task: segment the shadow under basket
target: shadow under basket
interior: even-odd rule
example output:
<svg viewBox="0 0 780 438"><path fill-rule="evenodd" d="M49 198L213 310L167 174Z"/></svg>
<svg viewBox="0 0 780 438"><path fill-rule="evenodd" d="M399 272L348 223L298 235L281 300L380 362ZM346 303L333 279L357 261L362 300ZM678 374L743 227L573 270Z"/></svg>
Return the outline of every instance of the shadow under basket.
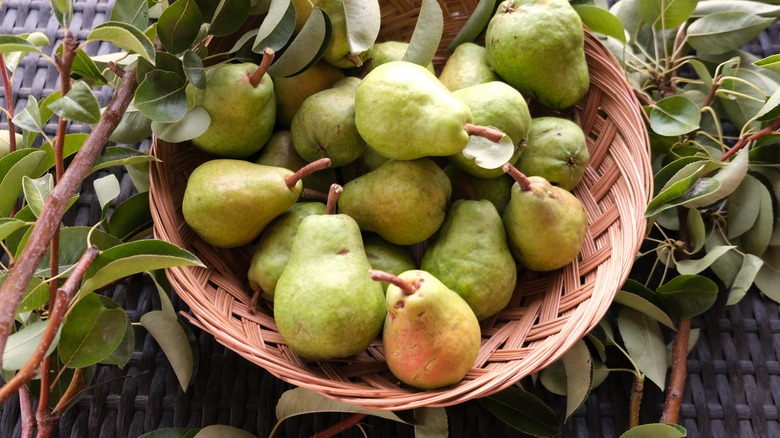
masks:
<svg viewBox="0 0 780 438"><path fill-rule="evenodd" d="M589 216L589 228L579 259L561 269L548 273L535 273L520 268L516 291L508 306L498 314L482 323L482 344L476 363L460 383L441 389L423 391L401 384L388 370L379 338L363 353L346 359L320 362L303 360L291 351L279 335L270 306L262 303L253 310L246 274L252 249L218 249L204 242L186 225L181 212L181 204L188 176L195 167L208 158L186 143L172 144L158 140L153 142L152 153L161 161L151 164L151 203L155 236L193 252L207 267L168 268L167 273L174 290L190 306L192 323L213 335L217 341L290 384L311 389L329 397L375 409L400 410L424 406L442 407L494 394L557 360L600 321L629 273L645 231L644 213L652 187L647 135L640 106L611 53L594 35L586 31L585 45L591 80L590 91L584 100L566 112L586 131L591 160L582 181L573 191L585 206Z"/></svg>

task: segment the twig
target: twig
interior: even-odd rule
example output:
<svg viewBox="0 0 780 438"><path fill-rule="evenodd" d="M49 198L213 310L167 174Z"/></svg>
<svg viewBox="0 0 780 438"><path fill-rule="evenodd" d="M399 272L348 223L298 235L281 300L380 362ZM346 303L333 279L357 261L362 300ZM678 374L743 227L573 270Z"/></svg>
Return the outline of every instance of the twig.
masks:
<svg viewBox="0 0 780 438"><path fill-rule="evenodd" d="M50 312L48 325L34 353L21 369L4 386L0 387L0 405L4 402L13 392L36 376L37 372L63 321L72 298L88 268L98 254L98 247L92 246L85 251L82 255L65 283L58 289L56 298Z"/></svg>
<svg viewBox="0 0 780 438"><path fill-rule="evenodd" d="M67 204L91 169L93 163L102 150L108 138L116 128L133 97L137 84L135 70L130 70L124 76L122 85L118 88L113 98L72 162L60 181L51 192L44 205L35 227L21 255L0 288L0 351L4 351L8 336L24 292L29 282L46 250L53 235L58 229Z"/></svg>
<svg viewBox="0 0 780 438"><path fill-rule="evenodd" d="M673 356L669 384L664 404L664 410L661 417L660 422L667 423L678 423L680 410L687 374L687 363L688 343L691 327L692 318L681 318L678 323L673 346Z"/></svg>
<svg viewBox="0 0 780 438"><path fill-rule="evenodd" d="M361 414L357 413L351 415L338 423L337 423L326 429L315 434L312 438L330 438L337 435L342 432L350 428L359 422L366 417L366 414Z"/></svg>
<svg viewBox="0 0 780 438"><path fill-rule="evenodd" d="M35 425L31 400L31 394L27 386L23 385L18 389L18 394L19 398L21 415L21 438L32 438Z"/></svg>
<svg viewBox="0 0 780 438"><path fill-rule="evenodd" d="M641 403L643 396L643 389L645 376L640 373L635 373L634 381L631 393L630 402L629 429L639 426L639 418Z"/></svg>
<svg viewBox="0 0 780 438"><path fill-rule="evenodd" d="M16 150L15 126L11 120L14 116L14 108L12 94L12 85L8 73L4 57L2 53L0 53L0 72L4 85L4 89L6 108L8 112L9 149L11 153Z"/></svg>
<svg viewBox="0 0 780 438"><path fill-rule="evenodd" d="M756 140L764 136L772 134L775 130L780 129L780 117L775 119L768 125L762 129L746 137L741 137L732 148L727 151L720 159L721 163L726 161L737 152L752 141Z"/></svg>

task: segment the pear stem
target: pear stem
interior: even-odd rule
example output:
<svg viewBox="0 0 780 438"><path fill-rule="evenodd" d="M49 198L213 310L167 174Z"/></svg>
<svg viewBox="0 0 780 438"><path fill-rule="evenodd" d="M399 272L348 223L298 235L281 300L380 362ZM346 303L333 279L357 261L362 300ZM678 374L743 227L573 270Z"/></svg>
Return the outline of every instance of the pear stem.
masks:
<svg viewBox="0 0 780 438"><path fill-rule="evenodd" d="M301 168L297 171L291 175L285 178L285 183L288 188L292 190L299 180L311 174L316 171L324 169L331 165L331 159L326 157L317 160L306 165Z"/></svg>
<svg viewBox="0 0 780 438"><path fill-rule="evenodd" d="M356 67L361 67L363 64L363 62L358 55L350 52L344 56L350 61L355 64Z"/></svg>
<svg viewBox="0 0 780 438"><path fill-rule="evenodd" d="M521 172L510 163L505 163L502 167L505 173L509 174L518 184L522 191L527 191L531 190L531 182L526 175Z"/></svg>
<svg viewBox="0 0 780 438"><path fill-rule="evenodd" d="M391 284L396 286L407 296L413 295L418 288L418 286L395 275L381 270L369 269L369 276L375 281L379 281Z"/></svg>
<svg viewBox="0 0 780 438"><path fill-rule="evenodd" d="M469 136L478 136L483 137L495 143L499 143L506 134L503 132L495 128L487 126L477 125L471 123L467 123L463 126Z"/></svg>
<svg viewBox="0 0 780 438"><path fill-rule="evenodd" d="M260 64L256 70L249 76L249 82L253 87L257 88L261 81L263 77L267 72L270 67L275 55L274 50L267 46L264 50L262 59Z"/></svg>
<svg viewBox="0 0 780 438"><path fill-rule="evenodd" d="M326 208L326 214L336 214L337 210L337 205L338 199L340 195L343 191L343 187L340 185L335 183L330 186L330 189L327 197Z"/></svg>

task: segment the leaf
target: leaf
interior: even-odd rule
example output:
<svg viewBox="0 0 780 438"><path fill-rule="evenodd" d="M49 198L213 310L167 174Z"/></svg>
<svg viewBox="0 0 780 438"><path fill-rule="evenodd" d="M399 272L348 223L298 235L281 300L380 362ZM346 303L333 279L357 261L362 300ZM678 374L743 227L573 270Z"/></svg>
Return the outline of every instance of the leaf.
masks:
<svg viewBox="0 0 780 438"><path fill-rule="evenodd" d="M718 12L731 12L735 11L752 13L758 15L768 17L776 17L780 16L780 5L774 5L751 0L710 0L706 1L702 1L698 3L691 17L698 18Z"/></svg>
<svg viewBox="0 0 780 438"><path fill-rule="evenodd" d="M65 135L62 150L62 155L64 159L66 159L77 153L81 148L86 140L90 135L86 133L71 133ZM38 172L43 173L52 168L55 167L56 158L54 149L51 143L47 142L40 147L40 151L45 151L46 155L39 165Z"/></svg>
<svg viewBox="0 0 780 438"><path fill-rule="evenodd" d="M84 81L77 81L66 95L57 100L50 103L49 108L60 116L71 120L91 124L96 124L100 118L100 106L90 87Z"/></svg>
<svg viewBox="0 0 780 438"><path fill-rule="evenodd" d="M730 250L736 248L736 246L719 245L708 249L706 255L700 259L687 259L678 261L676 265L677 269L680 274L689 275L698 274L711 266L717 259Z"/></svg>
<svg viewBox="0 0 780 438"><path fill-rule="evenodd" d="M166 71L154 70L147 74L137 88L134 102L137 109L146 116L154 121L169 123L181 120L185 115L187 111L186 92L185 94L186 82L175 73Z"/></svg>
<svg viewBox="0 0 780 438"><path fill-rule="evenodd" d="M152 131L156 137L168 142L175 143L183 142L199 136L207 130L210 124L211 119L207 111L201 106L197 106L190 109L181 120L173 123L152 122Z"/></svg>
<svg viewBox="0 0 780 438"><path fill-rule="evenodd" d="M193 438L256 438L256 436L236 427L225 425L210 425L205 427L195 434Z"/></svg>
<svg viewBox="0 0 780 438"><path fill-rule="evenodd" d="M422 407L414 409L414 426L415 438L439 438L448 436L448 419L446 410L443 408Z"/></svg>
<svg viewBox="0 0 780 438"><path fill-rule="evenodd" d="M100 253L87 271L79 294L84 295L116 280L135 274L151 270L182 266L204 266L196 257L189 252L165 241L157 240L143 240L139 241L124 243L110 248Z"/></svg>
<svg viewBox="0 0 780 438"><path fill-rule="evenodd" d="M773 197L766 185L749 174L746 180L751 179L756 180L755 189L759 195L758 199L759 207L759 212L754 224L751 228L741 235L741 246L745 252L756 255L760 257L767 248L772 237L776 217L773 202Z"/></svg>
<svg viewBox="0 0 780 438"><path fill-rule="evenodd" d="M409 45L402 59L423 66L427 66L433 60L442 37L444 20L441 7L436 0L422 0L420 10L413 33L411 37Z"/></svg>
<svg viewBox="0 0 780 438"><path fill-rule="evenodd" d="M128 317L124 336L116 349L108 356L99 362L102 364L114 365L123 368L130 361L135 349L135 335L134 328ZM117 303L106 297L100 296L102 304L108 309L122 309Z"/></svg>
<svg viewBox="0 0 780 438"><path fill-rule="evenodd" d="M495 169L500 167L511 159L515 151L515 146L510 136L504 135L498 143L492 141L484 137L475 135L471 135L466 146L462 152L466 158L474 161L477 166L487 169Z"/></svg>
<svg viewBox="0 0 780 438"><path fill-rule="evenodd" d="M346 20L347 37L351 53L361 53L367 51L375 42L380 31L381 19L381 13L379 1L375 0L343 0L343 4Z"/></svg>
<svg viewBox="0 0 780 438"><path fill-rule="evenodd" d="M721 54L740 47L755 38L775 20L771 18L764 18L747 12L718 12L699 18L690 25L687 30L687 41L693 49L702 54Z"/></svg>
<svg viewBox="0 0 780 438"><path fill-rule="evenodd" d="M202 16L194 0L180 0L171 4L161 15L157 23L157 34L160 41L170 54L180 53L188 49L198 36L202 22Z"/></svg>
<svg viewBox="0 0 780 438"><path fill-rule="evenodd" d="M391 411L372 410L360 406L328 398L315 391L304 388L295 388L284 392L279 399L276 406L276 417L278 421L277 426L286 419L298 415L328 412L360 413L379 417L394 421L406 423L405 421Z"/></svg>
<svg viewBox="0 0 780 438"><path fill-rule="evenodd" d="M765 295L776 302L780 302L780 290L777 286L780 282L780 246L770 246L763 256L763 264L756 276L754 282L757 288Z"/></svg>
<svg viewBox="0 0 780 438"><path fill-rule="evenodd" d="M663 310L651 302L640 296L624 290L620 290L616 295L614 301L618 303L638 311L652 318L670 328L674 330L675 326L668 314Z"/></svg>
<svg viewBox="0 0 780 438"><path fill-rule="evenodd" d="M25 200L30 207L33 214L37 217L39 216L45 201L49 194L54 188L53 176L50 174L46 174L39 178L34 179L24 176L22 181L24 196Z"/></svg>
<svg viewBox="0 0 780 438"><path fill-rule="evenodd" d="M477 399L480 404L511 427L524 433L537 437L554 437L560 433L560 422L555 412L541 400L517 385L514 385L493 395Z"/></svg>
<svg viewBox="0 0 780 438"><path fill-rule="evenodd" d="M215 36L223 36L228 35L238 30L245 20L251 7L250 0L220 0L216 8L210 21L209 33Z"/></svg>
<svg viewBox="0 0 780 438"><path fill-rule="evenodd" d="M109 20L126 23L140 29L145 29L149 24L149 13L148 15L149 4L148 0L122 0L124 1L114 3Z"/></svg>
<svg viewBox="0 0 780 438"><path fill-rule="evenodd" d="M163 311L152 311L141 316L140 321L142 325L146 328L160 346L168 359L177 377L181 388L185 393L189 386L193 373L193 356L187 336L176 320L169 319Z"/></svg>
<svg viewBox="0 0 780 438"><path fill-rule="evenodd" d="M107 211L111 204L120 194L121 190L118 179L115 174L109 174L105 176L98 178L93 181L93 186L101 208L101 222L106 218Z"/></svg>
<svg viewBox="0 0 780 438"><path fill-rule="evenodd" d="M111 146L106 148L103 154L95 160L90 173L116 166L124 166L147 163L154 161L158 161L157 158L146 152L127 147L117 146Z"/></svg>
<svg viewBox="0 0 780 438"><path fill-rule="evenodd" d="M493 16L498 5L497 0L480 0L477 5L469 16L466 22L453 39L447 49L449 52L454 51L457 46L465 42L473 42L477 37L486 27L488 23Z"/></svg>
<svg viewBox="0 0 780 438"><path fill-rule="evenodd" d="M176 311L172 304L170 296L172 288L164 271L165 270L155 270L147 272L147 273L154 283L156 288L157 289L161 304L161 311L163 312L163 316L172 321L177 321L177 316Z"/></svg>
<svg viewBox="0 0 780 438"><path fill-rule="evenodd" d="M689 355L695 348L696 344L700 338L700 334L701 330L698 328L691 328L688 337L687 350L686 355ZM672 341L666 344L666 357L667 363L672 363L673 359L673 355L674 339Z"/></svg>
<svg viewBox="0 0 780 438"><path fill-rule="evenodd" d="M727 306L737 304L746 294L750 288L752 286L756 276L764 263L762 259L752 254L745 254L742 265L731 286L726 304Z"/></svg>
<svg viewBox="0 0 780 438"><path fill-rule="evenodd" d="M749 175L729 198L727 206L727 213L728 221L727 238L732 239L742 235L753 227L759 215L761 208L761 190L764 188L760 182Z"/></svg>
<svg viewBox="0 0 780 438"><path fill-rule="evenodd" d="M321 59L331 40L332 30L329 18L320 9L315 7L301 30L282 55L269 68L268 74L273 77L284 77L293 76L305 70Z"/></svg>
<svg viewBox="0 0 780 438"><path fill-rule="evenodd" d="M662 211L674 207L669 203L680 197L694 187L696 182L705 169L705 164L691 163L697 167L685 168L685 173L692 172L680 180L675 182L668 187L664 189L649 202L645 216L648 217L654 216Z"/></svg>
<svg viewBox="0 0 780 438"><path fill-rule="evenodd" d="M60 27L67 28L73 15L73 0L49 0L49 2L52 7L52 11L60 24Z"/></svg>
<svg viewBox="0 0 780 438"><path fill-rule="evenodd" d="M5 240L5 238L14 232L25 227L31 223L25 221L14 218L0 218L0 241Z"/></svg>
<svg viewBox="0 0 780 438"><path fill-rule="evenodd" d="M12 120L16 126L30 132L39 132L43 131L44 122L42 121L40 112L38 102L34 96L30 95L28 98L25 108L14 116Z"/></svg>
<svg viewBox="0 0 780 438"><path fill-rule="evenodd" d="M754 121L753 118L764 108L767 96L771 96L778 87L777 75L772 72L762 69L739 65L739 58L734 58L737 60L730 65L726 62L722 71L723 76L720 81L720 90L716 95L716 102L721 104L726 117L736 126L744 126Z"/></svg>
<svg viewBox="0 0 780 438"><path fill-rule="evenodd" d="M34 277L31 278L19 307L16 313L28 312L43 307L49 300L49 283L45 282L40 279Z"/></svg>
<svg viewBox="0 0 780 438"><path fill-rule="evenodd" d="M128 174L132 181L133 185L138 192L148 192L150 189L149 168L148 161L143 163L125 165Z"/></svg>
<svg viewBox="0 0 780 438"><path fill-rule="evenodd" d="M20 149L7 155L0 159L0 216L9 216L10 212L16 204L18 197L23 193L23 176L35 179L43 174L37 170L46 153L40 150L26 149Z"/></svg>
<svg viewBox="0 0 780 438"><path fill-rule="evenodd" d="M204 22L211 22L213 18L214 13L219 5L220 0L194 0L202 14Z"/></svg>
<svg viewBox="0 0 780 438"><path fill-rule="evenodd" d="M753 65L771 70L771 71L780 72L780 54L774 54L761 59L754 62Z"/></svg>
<svg viewBox="0 0 780 438"><path fill-rule="evenodd" d="M739 187L748 171L748 153L743 150L737 152L730 162L726 163L718 172L714 174L711 178L720 182L720 187L709 195L688 203L689 207L700 208L708 206L730 195Z"/></svg>
<svg viewBox="0 0 780 438"><path fill-rule="evenodd" d="M35 44L20 36L8 35L0 35L0 54L6 54L14 52L18 52L27 53L32 52L41 55L45 55Z"/></svg>
<svg viewBox="0 0 780 438"><path fill-rule="evenodd" d="M666 349L662 334L657 322L642 313L630 308L623 308L620 312L618 318L618 328L626 348L632 360L643 374L657 385L661 389L665 389L666 370L668 366L665 353Z"/></svg>
<svg viewBox="0 0 780 438"><path fill-rule="evenodd" d="M100 70L85 51L80 47L75 53L71 69L72 70L72 74L85 80L91 85L94 86L104 85L108 82ZM61 51L61 44L58 48L58 52Z"/></svg>
<svg viewBox="0 0 780 438"><path fill-rule="evenodd" d="M680 95L675 95L664 98L658 101L652 108L649 115L651 128L658 134L668 136L677 136L685 134L699 128L701 114L696 104L687 97Z"/></svg>
<svg viewBox="0 0 780 438"><path fill-rule="evenodd" d="M687 436L685 432L680 430L680 426L662 423L651 423L649 424L643 424L632 428L621 434L619 438L683 438Z"/></svg>
<svg viewBox="0 0 780 438"><path fill-rule="evenodd" d="M770 121L776 119L780 114L780 86L775 91L769 98L764 105L758 112L755 116L757 120L764 121Z"/></svg>
<svg viewBox="0 0 780 438"><path fill-rule="evenodd" d="M104 306L100 296L95 294L88 294L81 297L69 312L63 323L58 351L60 358L68 368L82 368L98 363L115 351L124 337L129 319L123 309L119 306L109 309Z"/></svg>
<svg viewBox="0 0 780 438"><path fill-rule="evenodd" d="M146 237L150 234L153 224L149 202L149 196L148 192L142 192L132 196L117 206L108 221L108 232L123 241L133 240L142 237Z"/></svg>
<svg viewBox="0 0 780 438"><path fill-rule="evenodd" d="M568 421L574 413L580 409L587 399L589 395L593 381L593 364L591 356L584 341L578 340L569 351L565 353L562 359L566 373L567 391L567 395L566 414L564 422Z"/></svg>
<svg viewBox="0 0 780 438"><path fill-rule="evenodd" d="M716 283L710 279L699 275L679 275L656 289L657 292L670 310L671 314L678 318L694 317L703 313L713 305L717 297L718 287Z"/></svg>
<svg viewBox="0 0 780 438"><path fill-rule="evenodd" d="M135 108L134 106L130 105L123 115L119 124L109 138L110 141L122 144L134 144L139 143L148 138L152 135L151 125L152 121Z"/></svg>
<svg viewBox="0 0 780 438"><path fill-rule="evenodd" d="M583 23L588 27L590 31L598 33L615 38L621 42L626 43L625 30L620 20L612 14L605 10L596 6L585 4L573 5L574 10L578 13Z"/></svg>
<svg viewBox="0 0 780 438"><path fill-rule="evenodd" d="M138 436L138 438L194 438L196 434L200 431L200 429L194 428L160 428L143 434Z"/></svg>
<svg viewBox="0 0 780 438"><path fill-rule="evenodd" d="M64 278L70 274L65 271L77 262L88 246L88 241L95 245L101 250L105 250L122 242L101 230L95 229L85 226L74 226L60 228L60 240L58 256L58 271ZM50 252L44 253L44 255L34 275L37 277L50 277ZM25 243L29 237L29 232L24 238L23 243ZM16 256L20 256L21 247Z"/></svg>
<svg viewBox="0 0 780 438"><path fill-rule="evenodd" d="M295 29L296 15L294 4L289 0L275 0L271 1L269 10L265 18L256 33L255 39L252 50L257 53L262 53L265 48L269 47L275 52L280 51L287 43L293 35ZM234 47L237 50L242 46L237 41Z"/></svg>
<svg viewBox="0 0 780 438"><path fill-rule="evenodd" d="M88 36L87 41L97 41L101 40L110 42L129 53L134 53L151 62L154 62L155 54L155 50L151 40L139 29L129 24L115 21L108 21L94 27Z"/></svg>
<svg viewBox="0 0 780 438"><path fill-rule="evenodd" d="M33 355L37 349L48 325L49 321L45 320L31 323L31 324L8 336L3 354L2 369L13 371L20 370ZM47 351L46 356L50 355L58 345L60 335L58 331Z"/></svg>
<svg viewBox="0 0 780 438"><path fill-rule="evenodd" d="M706 238L706 227L704 221L700 212L694 208L688 208L686 213L687 219L687 225L690 244L690 253L693 254L698 253L704 246Z"/></svg>
<svg viewBox="0 0 780 438"><path fill-rule="evenodd" d="M657 29L672 29L677 27L686 22L696 8L698 0L639 0L638 5L638 12L643 21L652 25Z"/></svg>

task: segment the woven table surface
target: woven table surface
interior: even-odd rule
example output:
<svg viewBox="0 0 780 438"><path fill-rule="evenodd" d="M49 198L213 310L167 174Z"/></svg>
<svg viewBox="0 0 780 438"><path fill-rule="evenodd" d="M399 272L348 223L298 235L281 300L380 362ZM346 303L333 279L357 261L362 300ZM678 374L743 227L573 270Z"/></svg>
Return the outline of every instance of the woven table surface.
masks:
<svg viewBox="0 0 780 438"><path fill-rule="evenodd" d="M275 406L280 395L291 387L217 343L211 335L194 328L199 344L198 370L188 391L183 393L167 360L152 337L143 328L136 328L136 349L126 368L99 366L92 389L60 419L59 437L132 437L164 427L201 427L213 424L233 425L261 437L267 437L276 422ZM725 296L704 316L694 320L694 326L701 329L700 339L688 360L688 377L681 412L681 422L691 437L780 437L778 406L780 399L780 312L777 304L752 291L737 305L725 308ZM624 373L614 373L592 393L581 410L564 426L564 437L616 437L626 430L631 379ZM54 43L45 49L50 53L63 36L46 0L5 0L0 8L0 34L42 31ZM523 437L474 401L448 408L451 437ZM55 68L31 56L18 68L13 86L15 111L23 109L29 96L40 99L59 87ZM125 308L132 322L137 322L143 313L161 308L157 292L149 278L139 275L129 278L104 293ZM114 0L78 0L71 28L77 40L84 41L91 28L107 20ZM344 414L320 414L295 417L282 424L275 437L308 437L342 419ZM93 175L83 185L78 203L64 218L66 225L94 224L100 217L100 208L91 187L93 179L104 176L105 172ZM363 421L369 437L393 437L414 436L412 427L369 416ZM20 412L16 396L0 407L0 438L20 436ZM657 422L661 414L663 391L647 383L641 415L641 423ZM780 53L780 37L777 22L746 49L758 55ZM134 193L130 177L119 168L114 169L123 187L119 202ZM565 399L540 391L536 392L561 414L565 411ZM116 49L107 43L87 47L91 55L108 53ZM110 90L104 89L96 93L104 106L111 97ZM178 311L187 312L185 303L173 296ZM88 128L75 124L70 127L71 132L86 132ZM355 427L342 436L363 436ZM150 145L148 140L133 146L147 151ZM8 127L3 117L0 129ZM55 124L46 127L53 134ZM6 99L0 90L2 105Z"/></svg>

